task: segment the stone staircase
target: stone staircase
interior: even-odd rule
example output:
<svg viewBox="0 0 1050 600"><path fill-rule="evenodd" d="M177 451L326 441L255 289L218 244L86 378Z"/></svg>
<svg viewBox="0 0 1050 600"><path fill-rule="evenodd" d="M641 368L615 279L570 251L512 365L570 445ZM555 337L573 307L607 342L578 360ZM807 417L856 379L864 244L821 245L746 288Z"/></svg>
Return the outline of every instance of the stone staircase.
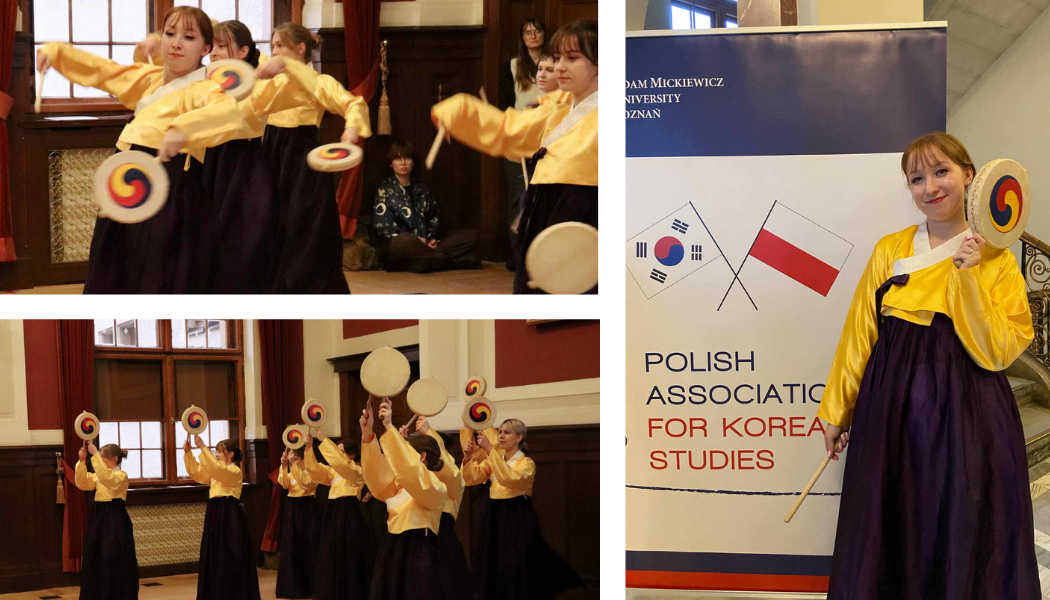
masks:
<svg viewBox="0 0 1050 600"><path fill-rule="evenodd" d="M1050 458L1050 372L1036 359L1025 352L1006 372L1020 412L1024 434L1029 467Z"/></svg>

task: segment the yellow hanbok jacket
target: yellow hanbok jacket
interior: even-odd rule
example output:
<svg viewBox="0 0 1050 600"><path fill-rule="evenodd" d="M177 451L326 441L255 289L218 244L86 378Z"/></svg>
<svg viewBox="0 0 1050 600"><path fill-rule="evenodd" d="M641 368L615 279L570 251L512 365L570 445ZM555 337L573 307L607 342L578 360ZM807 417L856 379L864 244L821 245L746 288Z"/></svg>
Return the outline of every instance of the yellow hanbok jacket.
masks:
<svg viewBox="0 0 1050 600"><path fill-rule="evenodd" d="M426 434L436 440L440 449L443 462L443 468L437 472L438 477L448 490L448 498L442 511L448 513L454 518L457 518L462 503L465 486L463 476L454 459L448 452L440 435L431 427Z"/></svg>
<svg viewBox="0 0 1050 600"><path fill-rule="evenodd" d="M329 499L333 499L351 496L360 498L362 489L364 485L364 479L361 467L346 457L331 440L326 438L320 445L320 449L328 465L324 465L318 462L312 448L306 448L304 466L312 478L320 484L330 486Z"/></svg>
<svg viewBox="0 0 1050 600"><path fill-rule="evenodd" d="M129 482L127 474L122 470L109 470L102 460L100 454L96 453L90 457L95 473L89 473L83 461L77 461L75 468L75 483L78 489L85 491L95 491L94 502L106 502L118 499L126 501Z"/></svg>
<svg viewBox="0 0 1050 600"><path fill-rule="evenodd" d="M543 147L548 150L536 166L530 184L567 184L589 186L598 186L598 91L578 104L554 101L541 103L538 107L520 111L512 108L503 111L467 94L457 94L435 105L432 109L432 117L445 126L447 131L453 138L482 153L515 161L530 157Z"/></svg>
<svg viewBox="0 0 1050 600"><path fill-rule="evenodd" d="M1011 251L984 246L979 264L971 268L960 270L953 265L951 257L971 232L967 231L931 250L925 223L884 237L877 244L858 284L844 327L817 415L834 425L847 426L851 423L854 408L868 359L878 338L875 291L892 276L909 274L906 285L893 285L883 296L882 316L895 317L928 327L938 312L952 320L956 334L969 356L981 368L992 371L1004 370L1025 351L1034 335L1025 282Z"/></svg>
<svg viewBox="0 0 1050 600"><path fill-rule="evenodd" d="M235 100L225 94L217 83L205 79L203 67L185 76L165 84L163 80L163 67L143 64L123 65L62 43L53 42L43 45L41 50L49 59L57 71L74 83L99 89L115 96L125 107L135 110L135 118L122 131L117 143L118 149L127 150L136 145L158 149L168 128L176 127L187 140L183 151L199 161L203 161L207 144L241 128L241 117Z"/></svg>
<svg viewBox="0 0 1050 600"><path fill-rule="evenodd" d="M220 462L207 447L201 451L199 464L190 452L184 453L184 460L187 471L193 480L201 484L210 485L209 497L213 498L230 496L239 499L242 491L243 481L241 470L237 465Z"/></svg>
<svg viewBox="0 0 1050 600"><path fill-rule="evenodd" d="M292 464L290 468L286 465L282 464L279 470L278 479L278 483L283 488L288 490L288 496L293 498L314 496L318 484L310 476L306 471L300 468L298 464Z"/></svg>
<svg viewBox="0 0 1050 600"><path fill-rule="evenodd" d="M506 458L502 449L494 446L487 454L483 461L467 460L463 466L463 475L466 485L477 485L491 479L490 499L508 499L520 496L531 496L536 472L535 462L520 451L510 458Z"/></svg>
<svg viewBox="0 0 1050 600"><path fill-rule="evenodd" d="M373 496L385 502L388 510L387 526L390 533L397 534L413 529L427 529L436 534L439 530L441 515L448 499L448 490L437 474L428 470L420 460L420 456L395 428L389 425L380 440L375 437L368 443L362 443L362 464L365 480Z"/></svg>
<svg viewBox="0 0 1050 600"><path fill-rule="evenodd" d="M366 138L372 135L370 125L368 107L363 98L353 95L331 76L317 73L310 65L293 60L285 60L285 69L288 76L297 81L302 88L311 94L311 100L296 107L268 115L267 124L283 128L293 128L306 125L319 126L326 111L344 117L346 127L356 126L360 137Z"/></svg>

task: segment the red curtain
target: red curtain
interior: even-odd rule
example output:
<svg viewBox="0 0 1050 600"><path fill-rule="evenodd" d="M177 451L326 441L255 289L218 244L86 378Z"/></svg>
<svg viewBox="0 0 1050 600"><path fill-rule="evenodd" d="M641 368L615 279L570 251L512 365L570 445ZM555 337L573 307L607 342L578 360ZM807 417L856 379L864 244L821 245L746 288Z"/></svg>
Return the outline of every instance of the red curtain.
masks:
<svg viewBox="0 0 1050 600"><path fill-rule="evenodd" d="M93 384L93 352L94 348L93 331L93 320L59 320L57 324L58 330L59 361L61 381L60 410L61 422L67 425L64 429L64 452L66 477L72 485L65 485L65 497L62 554L63 572L79 572L82 566L82 548L86 522L85 495L73 483L73 472L67 462L75 460L84 442L73 432L72 423L81 412L91 410L94 391Z"/></svg>
<svg viewBox="0 0 1050 600"><path fill-rule="evenodd" d="M381 0L354 0L342 2L344 18L345 45L348 88L354 95L362 97L367 103L371 101L381 82L379 21ZM363 186L363 169L359 167L345 172L341 178L337 192L341 228L344 239L352 239L358 222Z"/></svg>
<svg viewBox="0 0 1050 600"><path fill-rule="evenodd" d="M265 552L277 552L280 532L281 505L285 494L283 489L276 483L284 446L281 438L286 425L300 422L300 412L304 399L304 367L303 322L299 320L259 320L258 327L262 360L262 402L263 422L267 429L270 479L273 484L269 514L261 548Z"/></svg>
<svg viewBox="0 0 1050 600"><path fill-rule="evenodd" d="M7 262L16 260L13 236L11 214L10 174L7 125L6 120L13 101L8 93L12 71L17 11L17 2L10 0L1 3L0 16L0 262Z"/></svg>

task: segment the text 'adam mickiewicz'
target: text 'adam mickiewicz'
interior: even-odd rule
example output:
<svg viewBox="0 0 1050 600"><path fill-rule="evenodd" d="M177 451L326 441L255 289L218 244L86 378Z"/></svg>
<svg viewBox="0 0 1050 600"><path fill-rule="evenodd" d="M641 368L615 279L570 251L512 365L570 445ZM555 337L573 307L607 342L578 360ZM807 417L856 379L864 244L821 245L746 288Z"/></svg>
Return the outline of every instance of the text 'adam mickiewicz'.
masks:
<svg viewBox="0 0 1050 600"><path fill-rule="evenodd" d="M655 77L647 79L626 80L626 89L633 89L685 88L710 87L724 87L723 82L723 78L717 77L691 78L670 78Z"/></svg>

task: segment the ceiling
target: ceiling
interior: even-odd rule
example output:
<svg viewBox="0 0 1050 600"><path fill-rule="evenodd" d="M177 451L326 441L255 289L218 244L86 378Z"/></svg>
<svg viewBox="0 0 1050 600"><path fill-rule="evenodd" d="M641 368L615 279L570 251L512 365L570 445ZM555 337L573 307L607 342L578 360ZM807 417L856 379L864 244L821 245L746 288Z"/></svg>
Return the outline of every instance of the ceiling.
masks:
<svg viewBox="0 0 1050 600"><path fill-rule="evenodd" d="M983 74L1024 32L1050 5L1050 0L924 0L925 17L926 21L948 21L947 111L951 110L953 106L974 84Z"/></svg>

